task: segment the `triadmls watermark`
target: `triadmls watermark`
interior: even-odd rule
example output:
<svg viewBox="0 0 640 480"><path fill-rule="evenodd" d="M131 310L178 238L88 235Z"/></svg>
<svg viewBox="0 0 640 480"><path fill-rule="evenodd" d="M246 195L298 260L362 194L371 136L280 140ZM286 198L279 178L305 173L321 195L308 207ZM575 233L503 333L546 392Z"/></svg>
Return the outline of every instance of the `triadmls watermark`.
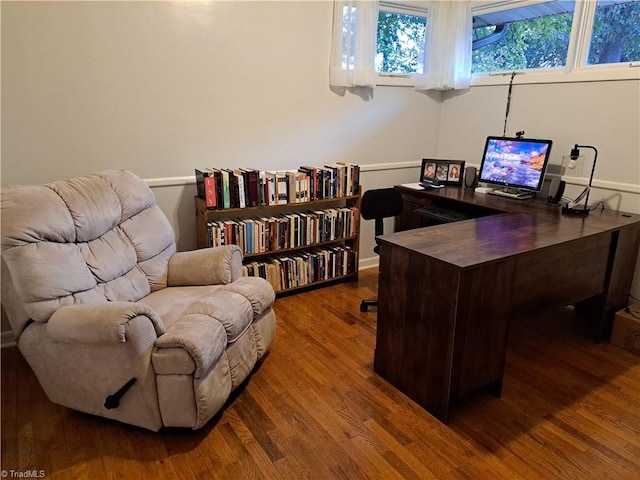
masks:
<svg viewBox="0 0 640 480"><path fill-rule="evenodd" d="M29 470L16 470L10 469L8 470L4 469L0 471L0 478L43 478L47 476L45 470L35 470L37 469Z"/></svg>

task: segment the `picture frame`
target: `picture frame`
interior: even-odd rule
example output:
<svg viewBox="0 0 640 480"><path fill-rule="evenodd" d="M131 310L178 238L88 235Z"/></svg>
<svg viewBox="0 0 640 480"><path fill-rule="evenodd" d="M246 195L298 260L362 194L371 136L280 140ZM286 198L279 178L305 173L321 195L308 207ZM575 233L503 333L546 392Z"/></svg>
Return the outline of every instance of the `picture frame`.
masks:
<svg viewBox="0 0 640 480"><path fill-rule="evenodd" d="M437 185L448 185L461 186L463 182L463 178L465 161L457 160L423 159L421 169L421 181L430 183L432 182Z"/></svg>
<svg viewBox="0 0 640 480"><path fill-rule="evenodd" d="M461 159L460 161L455 161L447 162L447 178L445 182L450 185L462 185L462 179L464 172L464 163Z"/></svg>

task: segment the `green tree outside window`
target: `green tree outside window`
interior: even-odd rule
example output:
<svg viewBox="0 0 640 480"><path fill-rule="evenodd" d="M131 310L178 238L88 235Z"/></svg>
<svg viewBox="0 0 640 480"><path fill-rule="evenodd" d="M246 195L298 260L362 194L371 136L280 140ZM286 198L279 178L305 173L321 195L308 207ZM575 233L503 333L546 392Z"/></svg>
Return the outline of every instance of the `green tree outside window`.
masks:
<svg viewBox="0 0 640 480"><path fill-rule="evenodd" d="M380 10L378 20L376 68L381 73L395 73L406 74L423 72L423 60L427 19L423 16L396 13Z"/></svg>

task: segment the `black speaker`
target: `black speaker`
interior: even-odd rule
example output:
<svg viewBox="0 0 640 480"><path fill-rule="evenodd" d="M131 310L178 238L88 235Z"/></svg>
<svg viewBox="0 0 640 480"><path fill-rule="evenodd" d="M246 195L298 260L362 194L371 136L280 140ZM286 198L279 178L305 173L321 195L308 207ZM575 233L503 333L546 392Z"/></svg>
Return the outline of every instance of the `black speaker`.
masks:
<svg viewBox="0 0 640 480"><path fill-rule="evenodd" d="M469 166L465 168L464 175L464 184L465 188L476 188L478 185L478 172L476 167Z"/></svg>
<svg viewBox="0 0 640 480"><path fill-rule="evenodd" d="M559 204L560 200L561 200L565 190L566 182L556 177L551 180L548 195L548 204L555 205Z"/></svg>

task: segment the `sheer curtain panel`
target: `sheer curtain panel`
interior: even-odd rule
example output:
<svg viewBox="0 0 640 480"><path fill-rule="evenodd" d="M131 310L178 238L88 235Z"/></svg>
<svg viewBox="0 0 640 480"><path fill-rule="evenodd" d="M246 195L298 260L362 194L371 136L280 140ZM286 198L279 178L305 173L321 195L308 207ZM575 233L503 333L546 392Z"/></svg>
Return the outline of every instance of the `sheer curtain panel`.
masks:
<svg viewBox="0 0 640 480"><path fill-rule="evenodd" d="M375 61L377 38L378 1L335 0L330 65L330 86L351 87L357 86L374 87L376 82L377 74L375 68Z"/></svg>
<svg viewBox="0 0 640 480"><path fill-rule="evenodd" d="M424 69L425 73L416 77L416 90L439 90L466 89L470 88L471 72L472 44L472 17L470 0L461 1L429 1L427 36L425 52Z"/></svg>

